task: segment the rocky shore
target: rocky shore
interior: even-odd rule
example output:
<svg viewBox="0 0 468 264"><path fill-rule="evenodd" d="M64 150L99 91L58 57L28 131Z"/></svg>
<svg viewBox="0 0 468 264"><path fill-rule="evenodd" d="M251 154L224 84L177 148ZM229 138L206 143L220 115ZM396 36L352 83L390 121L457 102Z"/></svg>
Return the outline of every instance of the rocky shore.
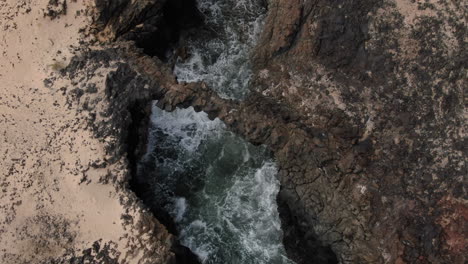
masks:
<svg viewBox="0 0 468 264"><path fill-rule="evenodd" d="M465 263L467 252L466 137L467 120L466 105L466 7L461 1L371 1L267 0L268 13L263 31L253 55L254 74L251 94L241 102L222 99L204 83L178 83L171 70L171 58L166 51L182 49L181 32L203 27L203 20L192 0L109 1L98 0L90 7L73 1L40 1L36 4L0 1L1 13L10 14L1 20L6 58L1 60L2 73L1 116L3 140L0 165L6 173L2 179L0 258L5 263L189 263L198 261L186 248L178 246L170 219L153 204L135 175L137 163L145 150L151 100L157 100L161 108L170 111L178 107L193 107L225 122L228 128L255 144L264 144L271 150L279 166L281 189L278 199L283 226L285 247L290 258L299 263ZM55 30L44 37L44 26Z"/></svg>
<svg viewBox="0 0 468 264"><path fill-rule="evenodd" d="M113 99L111 79L119 67L118 58L103 52L94 35L94 18L98 16L93 5L89 6L77 1L9 1L0 1L1 52L0 67L0 130L2 135L0 146L1 189L0 196L0 263L182 263L187 253L177 243L177 239L160 224L129 188L130 169L127 157L127 135L131 121L129 111L131 103L135 102L132 97Z"/></svg>

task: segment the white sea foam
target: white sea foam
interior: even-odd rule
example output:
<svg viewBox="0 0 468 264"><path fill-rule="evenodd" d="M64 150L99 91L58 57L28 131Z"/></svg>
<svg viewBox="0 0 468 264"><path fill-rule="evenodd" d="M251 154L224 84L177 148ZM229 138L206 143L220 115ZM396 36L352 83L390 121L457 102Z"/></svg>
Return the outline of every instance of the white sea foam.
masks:
<svg viewBox="0 0 468 264"><path fill-rule="evenodd" d="M275 163L267 158L265 148L255 147L226 130L224 124L219 120L210 121L205 113L196 113L193 108L176 110L170 113L154 107L151 120L153 125L149 142L156 151L155 158L162 183L173 192L179 184L192 187L183 189L186 193L179 193L171 199L171 211L180 231L180 241L198 255L204 264L217 264L221 263L238 264L288 264L292 262L286 258L282 240L281 226L276 203L276 199L279 189L279 182L276 177L277 169ZM261 30L265 10L261 4L261 0L198 0L198 7L205 16L205 23L212 34L200 34L188 37L187 42L191 57L185 61L177 61L173 71L180 81L192 82L203 80L222 97L240 99L247 94L251 74L250 55Z"/></svg>
<svg viewBox="0 0 468 264"><path fill-rule="evenodd" d="M157 126L158 130L171 135L171 137L175 139L175 143L178 144L181 149L190 153L194 153L202 141L209 137L220 137L220 128L224 128L224 124L218 119L211 121L206 113L202 112L196 113L192 107L185 109L178 109L172 112L167 112L160 109L154 105L153 108L153 113L151 117L151 122ZM150 140L148 144L152 144L156 143Z"/></svg>
<svg viewBox="0 0 468 264"><path fill-rule="evenodd" d="M176 197L173 202L174 208L173 213L175 221L177 222L181 221L187 209L187 205L186 200L184 197Z"/></svg>
<svg viewBox="0 0 468 264"><path fill-rule="evenodd" d="M179 81L192 82L205 80L220 96L227 98L240 99L247 94L251 74L250 53L254 46L262 28L265 9L259 0L199 0L198 5L199 9L205 16L205 23L211 34L198 34L188 37L187 44L191 57L184 61L177 61L174 68L174 72Z"/></svg>
<svg viewBox="0 0 468 264"><path fill-rule="evenodd" d="M276 196L279 190L279 182L276 177L277 169L275 163L267 159L263 148L253 146L226 130L224 124L218 120L210 121L205 113L196 113L193 108L176 110L170 113L154 107L152 117L154 137L149 141L163 151L166 148L175 153L174 157L156 156L159 172L166 175L160 184L166 184L167 188L175 188L179 175L192 174L194 169L201 175L183 180L187 181L202 177L205 183L195 192L172 198L171 213L179 227L181 242L195 252L205 264L229 263L236 264L291 263L286 257L282 242L281 227L276 202Z"/></svg>

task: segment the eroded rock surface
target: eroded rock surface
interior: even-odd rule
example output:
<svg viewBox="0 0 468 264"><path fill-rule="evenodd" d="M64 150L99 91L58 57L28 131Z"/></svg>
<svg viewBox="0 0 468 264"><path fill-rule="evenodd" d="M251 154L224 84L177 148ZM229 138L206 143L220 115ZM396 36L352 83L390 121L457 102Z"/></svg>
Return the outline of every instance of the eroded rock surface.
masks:
<svg viewBox="0 0 468 264"><path fill-rule="evenodd" d="M13 38L4 38L8 62L0 65L3 72L19 78L25 73L16 69L32 63L42 71L25 71L35 76L34 81L19 85L10 80L2 91L2 122L6 122L3 157L0 165L7 169L2 183L1 256L4 263L31 262L36 253L43 252L39 260L48 263L123 263L135 261L157 263L189 262L187 249L179 248L167 231L126 188L137 159L144 153L150 101L156 99L165 110L191 106L223 120L229 128L255 144L265 144L272 150L280 167L279 175L282 187L278 200L284 224L284 242L290 256L298 263L309 263L312 257L316 263L336 262L335 256L342 263L465 263L467 254L466 131L465 89L466 85L466 21L463 13L466 8L461 1L373 1L269 0L266 24L254 55L254 80L251 94L242 102L222 99L203 83L178 83L165 61L167 50L177 43L179 32L185 29L173 16L186 17L189 26L201 23L191 1L158 1L96 0L97 16L88 10L77 10L74 1L42 1L40 7L8 1L0 4L6 10L2 26L10 37L18 27L23 31L33 20L18 24L10 14L17 11L26 18L30 12L43 18L42 8L51 3L62 8L55 23L40 21L62 33L79 29L57 23L64 17L71 20L83 14L94 18L94 31L101 42L98 47L92 47L96 40L67 42L68 37L45 39L38 44L59 59L51 61L50 54L40 54L31 61L23 61L22 57L31 55L13 48L20 43ZM85 224L96 220L92 212L104 207L115 208L114 214L99 218L107 228L115 218L117 228L108 230ZM82 211L68 206L78 198L110 203L93 203L92 210ZM5 238L11 238L16 227L20 230L18 247L10 247ZM72 61L59 56L69 44L76 53ZM152 48L147 44L159 39L159 44Z"/></svg>
<svg viewBox="0 0 468 264"><path fill-rule="evenodd" d="M279 162L282 166L280 174L283 186L280 200L285 200L296 216L301 230L312 232L337 252L342 262L357 263L464 263L466 240L451 238L451 229L440 221L446 215L452 215L451 226L466 220L466 121L464 102L466 79L466 24L457 1L421 2L401 1L305 1L294 5L289 1L273 1L262 41L258 44L256 89L259 94L253 102L272 101L284 108L275 117L281 116L288 128L285 132L277 132L281 125L268 125L266 140L259 140L272 146ZM459 229L459 235L466 237L467 227ZM286 142L275 147L270 140ZM446 201L453 201L454 208L450 209Z"/></svg>
<svg viewBox="0 0 468 264"><path fill-rule="evenodd" d="M287 248L298 263L307 263L308 259L297 247L308 248L313 252L322 250L320 246L331 246L341 263L464 263L466 254L467 219L466 188L466 120L464 90L466 86L466 28L462 2L454 1L425 2L397 1L300 1L272 0L263 34L255 54L255 80L251 94L244 102L235 102L221 99L202 84L177 84L175 80L157 77L161 68L148 58L127 54L139 73L161 84L161 88L153 95L166 110L191 105L225 121L230 128L254 143L269 145L279 163L282 189L278 198L285 218L285 240Z"/></svg>

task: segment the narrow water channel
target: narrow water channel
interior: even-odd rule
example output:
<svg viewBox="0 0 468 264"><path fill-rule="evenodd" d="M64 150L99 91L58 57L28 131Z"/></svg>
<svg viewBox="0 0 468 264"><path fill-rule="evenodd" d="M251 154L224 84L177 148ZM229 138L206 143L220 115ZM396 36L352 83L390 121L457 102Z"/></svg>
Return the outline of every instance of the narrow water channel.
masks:
<svg viewBox="0 0 468 264"><path fill-rule="evenodd" d="M154 194L175 221L181 243L191 249L204 263L215 264L257 264L293 263L287 258L282 242L282 234L280 221L277 209L276 198L279 188L276 165L264 147L251 145L238 136L228 131L219 119L209 120L204 112L197 113L191 108L166 112L153 105L147 154L143 163L153 167L150 174ZM204 14L206 26L199 32L188 32L183 38L185 48L190 56L184 60L180 59L175 63L174 72L180 81L204 81L223 97L241 100L248 92L249 82L251 73L250 69L249 56L261 28L265 10L261 0L199 0L199 9Z"/></svg>
<svg viewBox="0 0 468 264"><path fill-rule="evenodd" d="M263 25L266 9L262 0L197 0L199 9L204 16L205 26L199 30L186 32L182 38L182 47L186 48L190 57L185 60L179 59L175 65L174 72L179 81L191 82L204 81L222 97L234 99L241 99L247 94L251 73L250 56Z"/></svg>

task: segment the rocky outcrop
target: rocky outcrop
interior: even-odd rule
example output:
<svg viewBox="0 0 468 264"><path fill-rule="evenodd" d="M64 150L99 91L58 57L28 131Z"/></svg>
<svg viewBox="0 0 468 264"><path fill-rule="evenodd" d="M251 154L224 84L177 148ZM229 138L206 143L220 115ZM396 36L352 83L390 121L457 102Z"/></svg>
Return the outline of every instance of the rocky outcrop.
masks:
<svg viewBox="0 0 468 264"><path fill-rule="evenodd" d="M157 99L164 110L192 106L197 110L207 112L211 118L218 117L231 129L255 144L266 144L273 152L280 167L279 175L282 185L279 197L285 230L285 245L291 256L299 263L308 263L307 257L321 251L321 261L335 261L327 247L331 248L341 263L464 263L466 259L467 216L466 175L466 116L464 109L466 62L464 18L458 2L362 1L311 1L270 0L266 25L254 57L255 73L252 92L244 102L238 102L221 99L202 83L178 84L167 65L144 54L145 44L140 50L127 43L120 44L119 53L125 64L121 66L137 73L146 82L131 93L144 100ZM139 20L146 29L161 24ZM114 36L121 34L119 26L110 26Z"/></svg>
<svg viewBox="0 0 468 264"><path fill-rule="evenodd" d="M334 1L306 1L294 4L289 1L273 1L262 39L258 46L256 87L261 95L253 95L255 102L271 101L282 106L284 114L277 114L289 127L287 132L276 132L278 125L268 125L267 135L260 141L271 145L281 166L280 174L283 188L280 196L304 225L300 229L312 231L326 244L332 245L343 263L464 263L461 248L467 244L461 239L450 239L451 228L445 228L440 220L449 214L451 225L458 225L466 219L466 149L461 148L466 142L466 117L463 112L466 65L461 58L467 57L462 36L467 32L455 3L412 3L408 1ZM454 201L455 207L442 206L447 200ZM467 228L460 228L458 235L466 237ZM286 142L275 148L275 137Z"/></svg>
<svg viewBox="0 0 468 264"><path fill-rule="evenodd" d="M66 93L69 100L70 105L78 105L78 110L87 113L88 130L92 130L96 138L107 139L105 143L106 160L94 166L99 167L105 167L120 161L124 156L128 162L125 164L128 173L126 178L117 178L112 172L100 179L101 184L116 183L123 188L127 189L136 179L137 163L145 151L149 120L151 100L162 96L175 80L169 73L167 68L158 60L142 55L133 43L120 42L118 47L95 50L91 49L78 56L74 57L68 66L61 73L73 80L81 79L80 88L76 88ZM141 259L149 263L199 263L198 258L187 248L181 245L174 236L175 232L167 218L163 218L159 212L150 206L144 206L150 209L153 215L148 215L144 221L134 222L132 215L125 216L129 225L140 230L149 240L145 246L144 255ZM75 261L79 263L91 260L95 263L122 263L121 259L109 256L93 249L83 252L84 256L76 255L66 255L54 261L58 263L65 260ZM108 69L112 69L105 76L103 98L95 98L96 89L95 78L100 69ZM140 74L151 64L153 71L148 75ZM142 193L135 187L136 194L141 198ZM148 78L149 75L156 77L158 81ZM154 218L155 214L164 225ZM134 250L142 250L136 246ZM168 230L173 233L168 235Z"/></svg>

